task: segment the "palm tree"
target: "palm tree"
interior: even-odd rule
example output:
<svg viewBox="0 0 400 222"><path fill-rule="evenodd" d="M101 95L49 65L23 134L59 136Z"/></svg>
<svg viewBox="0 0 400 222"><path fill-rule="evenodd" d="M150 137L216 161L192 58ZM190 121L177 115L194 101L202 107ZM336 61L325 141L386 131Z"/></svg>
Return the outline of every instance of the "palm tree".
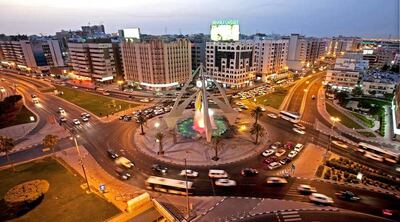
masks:
<svg viewBox="0 0 400 222"><path fill-rule="evenodd" d="M144 135L145 134L143 126L146 122L147 120L143 113L140 113L137 119L137 121L140 125L141 129L141 135Z"/></svg>
<svg viewBox="0 0 400 222"><path fill-rule="evenodd" d="M215 156L211 158L213 159L211 160L217 161L219 160L218 153L218 147L221 141L222 141L222 137L220 136L215 136L214 139L215 148L214 146L215 154Z"/></svg>
<svg viewBox="0 0 400 222"><path fill-rule="evenodd" d="M251 111L251 115L255 118L255 124L258 124L258 121L261 116L262 116L262 112L263 112L261 107L259 106L256 107L256 108Z"/></svg>
<svg viewBox="0 0 400 222"><path fill-rule="evenodd" d="M256 123L255 123L250 131L251 135L255 135L254 134L256 135L255 144L258 144L259 135L263 133L264 129L260 124Z"/></svg>
<svg viewBox="0 0 400 222"><path fill-rule="evenodd" d="M14 148L14 143L13 139L5 136L0 136L0 150L1 152L5 152L7 159L7 160L10 164L9 152ZM11 164L13 171L14 172L15 172L15 168L13 163L11 163Z"/></svg>
<svg viewBox="0 0 400 222"><path fill-rule="evenodd" d="M54 153L54 149L57 144L58 144L59 140L58 136L49 134L44 137L42 142L45 147L50 147L53 153Z"/></svg>
<svg viewBox="0 0 400 222"><path fill-rule="evenodd" d="M158 141L159 145L159 151L156 153L159 155L163 155L164 153L163 149L163 145L162 140L163 142L164 134L162 132L158 132L156 135L156 140Z"/></svg>

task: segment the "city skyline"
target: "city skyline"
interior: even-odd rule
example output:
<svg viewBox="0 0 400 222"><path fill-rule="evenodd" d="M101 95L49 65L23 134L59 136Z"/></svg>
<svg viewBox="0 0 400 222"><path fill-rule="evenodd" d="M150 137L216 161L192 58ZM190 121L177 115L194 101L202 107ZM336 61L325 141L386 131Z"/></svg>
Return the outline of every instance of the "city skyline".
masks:
<svg viewBox="0 0 400 222"><path fill-rule="evenodd" d="M364 1L361 9L358 1L341 1L341 5L336 1L327 1L323 4L313 0L297 1L254 1L250 3L241 0L217 2L208 1L196 2L190 2L177 0L169 1L133 2L118 0L111 3L104 1L97 1L95 5L90 1L79 2L75 0L69 2L40 0L34 3L21 1L8 2L1 0L0 5L1 10L0 33L9 34L37 34L52 35L61 30L76 30L89 23L94 24L104 24L108 33L115 33L118 29L130 27L140 27L142 32L148 34L178 34L209 33L210 22L215 19L231 18L239 20L242 34L253 34L257 32L270 34L272 33L285 35L296 33L319 37L340 35L351 36L391 38L399 37L398 1L394 0L387 1L383 4L375 0Z"/></svg>

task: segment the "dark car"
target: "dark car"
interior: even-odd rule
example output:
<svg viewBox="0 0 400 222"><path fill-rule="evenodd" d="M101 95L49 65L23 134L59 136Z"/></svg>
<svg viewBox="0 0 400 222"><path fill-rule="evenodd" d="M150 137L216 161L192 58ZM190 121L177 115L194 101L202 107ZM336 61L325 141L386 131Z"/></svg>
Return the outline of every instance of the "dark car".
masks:
<svg viewBox="0 0 400 222"><path fill-rule="evenodd" d="M31 98L36 98L37 96L38 95L32 94L31 93Z"/></svg>
<svg viewBox="0 0 400 222"><path fill-rule="evenodd" d="M119 120L123 120L124 119L126 115L121 115L119 118Z"/></svg>
<svg viewBox="0 0 400 222"><path fill-rule="evenodd" d="M118 167L118 168L115 169L115 170L119 176L121 178L119 179L128 180L131 176L131 175L128 171Z"/></svg>
<svg viewBox="0 0 400 222"><path fill-rule="evenodd" d="M291 142L287 142L284 146L284 148L289 150L294 148L294 144Z"/></svg>
<svg viewBox="0 0 400 222"><path fill-rule="evenodd" d="M165 174L167 172L168 168L160 165L159 164L155 164L152 166L152 170L160 173Z"/></svg>
<svg viewBox="0 0 400 222"><path fill-rule="evenodd" d="M107 152L109 156L113 159L115 159L119 157L119 156L116 151L112 149L108 149Z"/></svg>
<svg viewBox="0 0 400 222"><path fill-rule="evenodd" d="M263 162L268 165L269 164L273 162L276 162L278 158L275 156L270 156L270 157L265 159Z"/></svg>
<svg viewBox="0 0 400 222"><path fill-rule="evenodd" d="M341 191L335 194L339 199L351 201L357 201L361 199L357 196L357 195L350 191Z"/></svg>
<svg viewBox="0 0 400 222"><path fill-rule="evenodd" d="M64 117L60 117L59 121L62 122L67 122L67 119Z"/></svg>
<svg viewBox="0 0 400 222"><path fill-rule="evenodd" d="M280 161L281 164L284 165L289 163L289 161L290 163L292 159L288 157L286 157L281 160Z"/></svg>
<svg viewBox="0 0 400 222"><path fill-rule="evenodd" d="M125 116L124 116L123 120L126 121L131 121L132 120L132 116L127 115Z"/></svg>
<svg viewBox="0 0 400 222"><path fill-rule="evenodd" d="M270 145L270 148L274 149L278 149L278 148L282 147L282 143L278 141L279 142L276 142Z"/></svg>
<svg viewBox="0 0 400 222"><path fill-rule="evenodd" d="M246 169L242 169L241 174L243 176L255 176L259 173L258 172L256 169L250 168L244 168Z"/></svg>

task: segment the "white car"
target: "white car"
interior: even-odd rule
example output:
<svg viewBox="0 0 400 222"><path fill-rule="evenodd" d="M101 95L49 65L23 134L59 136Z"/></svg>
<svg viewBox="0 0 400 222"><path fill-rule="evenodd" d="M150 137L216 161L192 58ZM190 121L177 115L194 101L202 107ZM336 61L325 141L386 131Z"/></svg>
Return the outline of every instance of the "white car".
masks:
<svg viewBox="0 0 400 222"><path fill-rule="evenodd" d="M344 148L348 148L348 145L347 145L343 142L342 141L332 140L332 143L336 145L337 146Z"/></svg>
<svg viewBox="0 0 400 222"><path fill-rule="evenodd" d="M302 130L305 130L307 128L303 125L298 123L297 124L293 124L293 126Z"/></svg>
<svg viewBox="0 0 400 222"><path fill-rule="evenodd" d="M268 167L270 170L273 170L278 168L282 166L281 163L277 162L273 162L269 164Z"/></svg>
<svg viewBox="0 0 400 222"><path fill-rule="evenodd" d="M58 110L58 111L61 115L65 115L66 112L65 111L63 108L59 107Z"/></svg>
<svg viewBox="0 0 400 222"><path fill-rule="evenodd" d="M270 113L266 115L269 117L275 119L279 118L278 117L276 114Z"/></svg>
<svg viewBox="0 0 400 222"><path fill-rule="evenodd" d="M266 181L267 184L286 184L287 182L287 180L283 178L279 177L268 177Z"/></svg>
<svg viewBox="0 0 400 222"><path fill-rule="evenodd" d="M238 112L242 112L242 110L240 108L236 107L232 109Z"/></svg>
<svg viewBox="0 0 400 222"><path fill-rule="evenodd" d="M312 193L316 193L317 192L315 188L310 186L310 185L301 184L297 189L300 193L308 194Z"/></svg>
<svg viewBox="0 0 400 222"><path fill-rule="evenodd" d="M266 108L262 107L260 107L262 112L265 112L266 110Z"/></svg>
<svg viewBox="0 0 400 222"><path fill-rule="evenodd" d="M198 177L198 175L199 173L195 171L188 169L187 170L183 170L178 174L181 176L194 177Z"/></svg>
<svg viewBox="0 0 400 222"><path fill-rule="evenodd" d="M317 193L312 193L309 197L310 201L318 204L330 205L334 203L333 199L323 194Z"/></svg>
<svg viewBox="0 0 400 222"><path fill-rule="evenodd" d="M147 98L142 99L138 100L141 102L148 103L149 101L149 99Z"/></svg>
<svg viewBox="0 0 400 222"><path fill-rule="evenodd" d="M80 125L80 121L77 119L73 119L72 121L74 124L75 125Z"/></svg>
<svg viewBox="0 0 400 222"><path fill-rule="evenodd" d="M71 86L73 87L71 88L78 89L78 87L76 86Z"/></svg>
<svg viewBox="0 0 400 222"><path fill-rule="evenodd" d="M294 132L298 133L299 134L304 135L305 133L305 131L298 128L292 128Z"/></svg>
<svg viewBox="0 0 400 222"><path fill-rule="evenodd" d="M273 149L269 149L265 150L262 154L262 156L267 157L275 153L275 150Z"/></svg>
<svg viewBox="0 0 400 222"><path fill-rule="evenodd" d="M288 156L289 158L293 158L299 153L297 151L293 150L289 152Z"/></svg>
<svg viewBox="0 0 400 222"><path fill-rule="evenodd" d="M82 121L84 122L88 122L90 120L86 117L82 117Z"/></svg>
<svg viewBox="0 0 400 222"><path fill-rule="evenodd" d="M210 169L208 175L211 178L227 178L228 176L227 172L223 170L215 169Z"/></svg>
<svg viewBox="0 0 400 222"><path fill-rule="evenodd" d="M219 179L215 181L215 185L218 186L236 186L236 181L228 179Z"/></svg>
<svg viewBox="0 0 400 222"><path fill-rule="evenodd" d="M300 143L297 143L295 147L294 146L294 151L298 152L299 153L304 147L304 145Z"/></svg>

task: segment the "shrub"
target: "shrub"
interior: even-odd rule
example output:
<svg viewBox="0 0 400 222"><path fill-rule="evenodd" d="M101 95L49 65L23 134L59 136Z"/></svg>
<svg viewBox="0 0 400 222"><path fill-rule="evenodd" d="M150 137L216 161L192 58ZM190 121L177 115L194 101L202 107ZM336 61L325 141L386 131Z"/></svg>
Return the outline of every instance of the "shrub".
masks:
<svg viewBox="0 0 400 222"><path fill-rule="evenodd" d="M32 180L15 186L12 188L5 194L4 199L7 204L11 206L31 203L39 199L40 198L48 191L49 187L49 183L45 180Z"/></svg>
<svg viewBox="0 0 400 222"><path fill-rule="evenodd" d="M338 178L335 174L333 177L332 175L332 180L337 181L338 179Z"/></svg>

